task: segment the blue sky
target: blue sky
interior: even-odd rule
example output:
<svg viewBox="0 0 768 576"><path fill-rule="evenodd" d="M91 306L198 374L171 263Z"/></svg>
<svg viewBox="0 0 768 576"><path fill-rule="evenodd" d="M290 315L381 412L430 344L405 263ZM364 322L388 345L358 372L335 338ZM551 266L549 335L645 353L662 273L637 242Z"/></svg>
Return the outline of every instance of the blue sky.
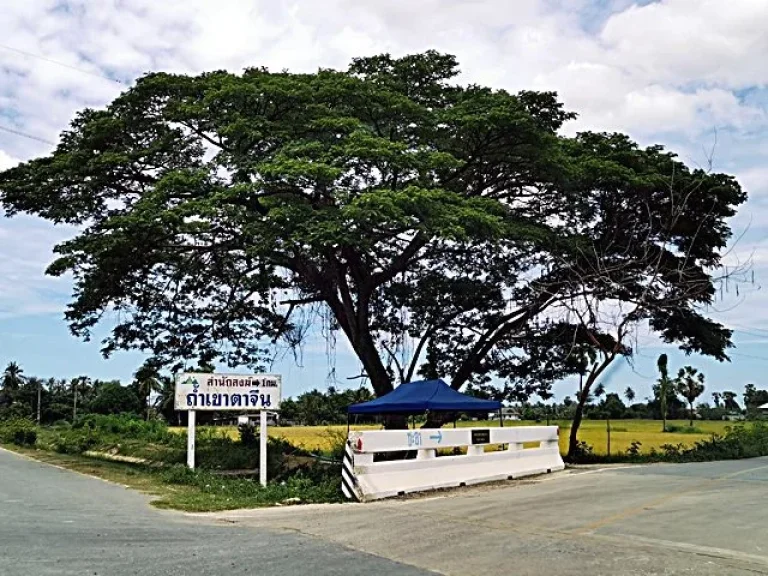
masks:
<svg viewBox="0 0 768 576"><path fill-rule="evenodd" d="M711 158L715 170L736 174L751 198L732 223L738 239L728 256L729 266L751 262L756 282L743 285L737 298L733 286L711 313L736 331L731 363L722 365L703 358L686 358L646 334L637 334L635 365L620 364L606 379L608 389L635 388L641 398L649 394L658 353L669 352L673 367L689 362L705 370L709 391L730 389L740 392L748 381L768 388L762 377L768 368L768 299L761 285L768 282L768 69L760 56L768 52L768 2L731 0L726 11L721 0L672 0L632 2L627 0L404 0L248 1L170 0L34 1L0 0L0 169L46 153L78 109L105 105L144 71L156 70L194 73L214 69L240 70L249 65L308 72L319 67L344 67L352 57L385 52L403 54L433 48L458 55L463 80L509 89L553 89L580 118L566 127L567 134L586 129L625 131L643 144L661 143L676 151L687 164L706 166ZM32 375L68 377L89 373L92 377L128 379L142 359L137 353L119 353L108 360L101 359L98 343L83 343L70 336L62 317L71 286L67 278L54 279L44 276L53 246L76 232L27 217L0 220L0 364L16 359ZM282 372L288 395L332 382L348 386L360 367L344 342L339 342L331 363L324 342L319 337L305 345L300 366L290 357L279 359L273 369ZM574 392L573 380L556 384L559 397ZM23 132L38 139L24 138L3 128Z"/></svg>

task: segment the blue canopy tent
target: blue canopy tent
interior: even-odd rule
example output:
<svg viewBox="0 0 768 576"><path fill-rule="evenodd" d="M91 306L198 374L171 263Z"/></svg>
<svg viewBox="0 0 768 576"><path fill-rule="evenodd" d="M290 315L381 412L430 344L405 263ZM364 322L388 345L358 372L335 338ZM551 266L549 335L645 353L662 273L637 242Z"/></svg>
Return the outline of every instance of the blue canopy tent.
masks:
<svg viewBox="0 0 768 576"><path fill-rule="evenodd" d="M500 411L502 406L501 402L481 399L465 395L453 389L441 379L411 382L402 384L386 395L371 401L352 405L348 407L348 415L395 414L412 415L430 412L485 412Z"/></svg>

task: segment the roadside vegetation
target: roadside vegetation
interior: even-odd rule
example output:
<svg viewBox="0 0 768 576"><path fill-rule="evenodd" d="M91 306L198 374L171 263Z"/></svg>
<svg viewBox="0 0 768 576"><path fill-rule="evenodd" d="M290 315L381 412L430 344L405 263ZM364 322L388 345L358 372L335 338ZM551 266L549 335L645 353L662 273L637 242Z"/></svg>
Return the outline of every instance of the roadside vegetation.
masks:
<svg viewBox="0 0 768 576"><path fill-rule="evenodd" d="M328 459L320 460L278 438L270 438L268 446L268 487L259 486L257 468L259 447L253 433L244 428L238 439L218 430L204 429L196 436L198 469L190 470L185 466L186 434L170 432L162 421L146 422L130 415L90 416L79 419L74 425L66 423L48 427L38 427L28 419L0 420L0 444L38 459L120 483L156 496L155 506L192 511L208 511L257 506L340 501L340 467Z"/></svg>

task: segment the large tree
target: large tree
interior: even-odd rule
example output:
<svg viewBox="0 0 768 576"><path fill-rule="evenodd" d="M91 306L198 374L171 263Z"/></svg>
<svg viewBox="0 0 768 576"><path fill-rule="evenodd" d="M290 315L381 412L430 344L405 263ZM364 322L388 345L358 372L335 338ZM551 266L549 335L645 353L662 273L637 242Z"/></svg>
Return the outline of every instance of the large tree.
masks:
<svg viewBox="0 0 768 576"><path fill-rule="evenodd" d="M640 149L625 136L605 134L559 137L561 124L571 118L552 93L509 92L451 83L458 70L454 57L430 52L396 59L386 55L355 60L347 71L322 70L313 74L272 73L257 67L239 75L221 72L192 76L148 74L105 109L80 112L51 156L24 163L0 175L0 197L8 213L29 212L84 228L78 236L59 246L50 274L73 273L76 293L66 315L74 333L87 338L105 315L117 322L103 349L138 348L150 352L159 363L208 362L218 357L230 364L260 365L278 345L297 346L313 322L346 336L377 396L416 376L446 376L456 389L471 381L500 383L515 394L546 389L550 381L572 371L584 348L602 342L613 356L627 350L620 342L611 343L592 322L557 318L556 306L586 293L600 300L637 299L639 291L675 303L651 315L653 328L686 349L721 356L731 334L700 316L694 307L707 299L685 285L710 286L704 267L714 266L730 232L724 220L745 197L731 177L692 171L659 148Z"/></svg>

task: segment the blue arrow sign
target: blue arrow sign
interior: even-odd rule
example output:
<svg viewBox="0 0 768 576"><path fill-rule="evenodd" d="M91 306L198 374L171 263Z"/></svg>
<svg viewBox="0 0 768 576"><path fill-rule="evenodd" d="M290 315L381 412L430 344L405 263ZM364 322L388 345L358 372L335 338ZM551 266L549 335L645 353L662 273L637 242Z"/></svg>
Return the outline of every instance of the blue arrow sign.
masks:
<svg viewBox="0 0 768 576"><path fill-rule="evenodd" d="M438 442L436 443L441 443L442 438L442 434L441 431L437 431L439 432L435 435L432 435L428 437L432 440L436 440Z"/></svg>

